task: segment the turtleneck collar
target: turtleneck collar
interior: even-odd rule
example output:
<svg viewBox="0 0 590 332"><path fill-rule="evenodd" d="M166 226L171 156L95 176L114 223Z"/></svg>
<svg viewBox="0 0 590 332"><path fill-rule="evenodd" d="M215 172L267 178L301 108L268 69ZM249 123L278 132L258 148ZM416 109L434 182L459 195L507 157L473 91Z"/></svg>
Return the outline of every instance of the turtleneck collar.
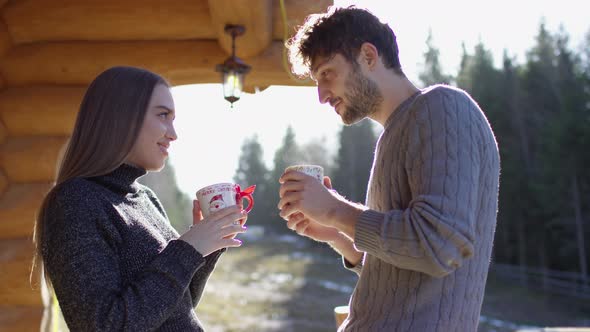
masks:
<svg viewBox="0 0 590 332"><path fill-rule="evenodd" d="M89 178L90 180L98 183L118 193L125 194L138 192L140 188L139 184L136 180L147 173L146 170L127 164L123 164L113 171L107 174Z"/></svg>

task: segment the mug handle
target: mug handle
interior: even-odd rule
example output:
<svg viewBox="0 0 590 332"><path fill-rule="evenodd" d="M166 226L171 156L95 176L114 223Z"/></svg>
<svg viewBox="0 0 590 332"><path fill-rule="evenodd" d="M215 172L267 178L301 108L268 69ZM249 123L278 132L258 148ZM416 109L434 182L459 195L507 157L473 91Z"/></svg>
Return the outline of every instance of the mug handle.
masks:
<svg viewBox="0 0 590 332"><path fill-rule="evenodd" d="M250 212L254 204L254 199L252 194L254 193L256 186L257 185L254 185L250 186L243 191L241 189L239 185L236 185L236 199L237 203L240 203L242 199L246 199L248 201L248 205L245 210L246 212Z"/></svg>

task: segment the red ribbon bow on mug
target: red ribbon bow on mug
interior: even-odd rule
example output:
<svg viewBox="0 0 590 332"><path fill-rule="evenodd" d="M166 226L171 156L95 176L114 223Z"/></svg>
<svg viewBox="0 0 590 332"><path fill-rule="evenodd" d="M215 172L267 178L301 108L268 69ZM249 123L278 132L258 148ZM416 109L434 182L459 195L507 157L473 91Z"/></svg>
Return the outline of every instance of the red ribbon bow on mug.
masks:
<svg viewBox="0 0 590 332"><path fill-rule="evenodd" d="M248 187L243 191L241 191L241 187L238 185L236 185L236 192L239 196L239 198L244 197L244 196L253 194L255 190L256 186L257 185L252 185Z"/></svg>
<svg viewBox="0 0 590 332"><path fill-rule="evenodd" d="M253 185L248 187L243 191L242 191L240 186L236 184L235 186L236 194L236 200L237 202L241 202L242 198L244 198L249 202L248 207L244 211L248 212L252 209L254 202L252 195L255 191L256 185Z"/></svg>

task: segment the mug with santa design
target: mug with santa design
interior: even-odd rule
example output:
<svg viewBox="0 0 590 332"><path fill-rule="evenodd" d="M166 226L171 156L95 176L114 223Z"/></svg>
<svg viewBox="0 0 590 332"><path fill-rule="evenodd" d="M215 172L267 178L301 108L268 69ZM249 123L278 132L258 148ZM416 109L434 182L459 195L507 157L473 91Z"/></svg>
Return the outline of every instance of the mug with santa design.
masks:
<svg viewBox="0 0 590 332"><path fill-rule="evenodd" d="M207 217L208 215L221 209L227 207L241 203L244 198L248 203L248 204L244 211L248 212L251 210L254 204L253 194L256 186L254 185L247 188L242 191L238 184L230 183L219 183L207 186L200 189L196 192L196 196L200 204L203 217Z"/></svg>

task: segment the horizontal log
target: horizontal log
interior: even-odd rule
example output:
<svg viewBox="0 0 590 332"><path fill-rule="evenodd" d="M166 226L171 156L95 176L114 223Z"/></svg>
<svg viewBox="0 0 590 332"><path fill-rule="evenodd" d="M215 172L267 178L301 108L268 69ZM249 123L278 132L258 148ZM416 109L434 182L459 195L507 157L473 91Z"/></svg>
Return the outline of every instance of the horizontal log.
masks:
<svg viewBox="0 0 590 332"><path fill-rule="evenodd" d="M3 144L6 139L8 135L8 130L1 119L0 120L0 145Z"/></svg>
<svg viewBox="0 0 590 332"><path fill-rule="evenodd" d="M42 306L42 300L39 285L31 286L30 279L31 266L34 253L34 246L30 238L21 238L19 239L4 239L0 240L0 265L3 271L0 275L0 303L8 305Z"/></svg>
<svg viewBox="0 0 590 332"><path fill-rule="evenodd" d="M0 19L0 57L6 53L12 46L12 37L11 37L6 25L2 19Z"/></svg>
<svg viewBox="0 0 590 332"><path fill-rule="evenodd" d="M0 239L5 238L32 237L34 223L37 211L44 197L51 187L50 183L36 183L34 184L11 184L8 189L0 198Z"/></svg>
<svg viewBox="0 0 590 332"><path fill-rule="evenodd" d="M0 196L8 189L9 183L8 179L3 171L0 168Z"/></svg>
<svg viewBox="0 0 590 332"><path fill-rule="evenodd" d="M40 135L53 136L69 136L73 128L78 110L84 94L86 87L82 86L26 86L28 87L8 88L0 93L0 119L4 124L9 135L14 136Z"/></svg>
<svg viewBox="0 0 590 332"><path fill-rule="evenodd" d="M0 17L0 58L2 58L8 51L13 46L12 39L3 20ZM1 74L0 76L0 92L3 88L4 90L5 82L3 78ZM0 8L5 4L1 2L0 2ZM0 137L0 143L1 145L1 141L2 137Z"/></svg>
<svg viewBox="0 0 590 332"><path fill-rule="evenodd" d="M272 0L209 0L209 10L211 18L211 22L217 39L223 50L228 54L232 54L232 40L231 35L225 32L225 28L226 24L238 24L243 26L245 30L243 35L236 37L236 55L241 58L255 56L264 50L272 42Z"/></svg>
<svg viewBox="0 0 590 332"><path fill-rule="evenodd" d="M101 72L110 67L118 65L128 65L146 68L164 76L174 85L209 83L217 83L221 80L219 74L215 70L215 65L224 61L226 56L216 41L153 41L147 42L86 43L82 42L33 44L13 47L0 62L0 70L9 86L39 85L48 84L71 85L87 85ZM253 69L246 77L247 85L252 86L285 85L302 85L302 81L292 80L283 61L283 43L277 41L258 56L244 59Z"/></svg>
<svg viewBox="0 0 590 332"><path fill-rule="evenodd" d="M169 0L165 2L158 0L87 0L83 1L67 0L29 0L9 2L3 10L3 16L15 43L26 43L44 41L68 41L77 40L100 41L133 40L151 40L216 39L217 35L211 20L208 0ZM294 26L301 23L308 14L326 9L334 1L322 0L286 0L285 5L289 24L288 31L293 32ZM279 2L272 0L272 38L276 40L283 38L283 24Z"/></svg>
<svg viewBox="0 0 590 332"><path fill-rule="evenodd" d="M3 11L3 16L15 43L26 43L44 41L89 40L102 41L168 39L172 40L193 39L216 39L215 33L212 28L207 0L168 0L164 2L160 0L87 0L83 1L69 0L57 0L53 1L39 0L14 1L6 5Z"/></svg>
<svg viewBox="0 0 590 332"><path fill-rule="evenodd" d="M287 34L286 38L290 38L294 34L295 30L298 26L303 24L308 15L326 11L328 7L334 5L332 0L303 1L299 0L285 0L286 15L287 29L286 27ZM273 39L278 40L283 40L285 33L284 22L278 1L274 3L272 20L273 24Z"/></svg>
<svg viewBox="0 0 590 332"><path fill-rule="evenodd" d="M5 332L35 332L40 331L40 326L42 318L43 308L39 306L40 307L17 306L19 307L11 306L6 306L2 305L0 308L0 331Z"/></svg>
<svg viewBox="0 0 590 332"><path fill-rule="evenodd" d="M283 53L285 49L282 42L273 42L273 44L258 56L252 58L246 59L246 62L252 66L252 72L246 75L245 80L245 91L253 87L261 87L262 90L270 85L303 86L312 86L316 84L309 79L303 80L293 77L290 73L290 69L289 64L283 61Z"/></svg>
<svg viewBox="0 0 590 332"><path fill-rule="evenodd" d="M40 182L49 182L54 180L57 168L58 156L67 141L67 137L31 136L33 137L9 138L0 148L0 162L10 182L15 183Z"/></svg>

